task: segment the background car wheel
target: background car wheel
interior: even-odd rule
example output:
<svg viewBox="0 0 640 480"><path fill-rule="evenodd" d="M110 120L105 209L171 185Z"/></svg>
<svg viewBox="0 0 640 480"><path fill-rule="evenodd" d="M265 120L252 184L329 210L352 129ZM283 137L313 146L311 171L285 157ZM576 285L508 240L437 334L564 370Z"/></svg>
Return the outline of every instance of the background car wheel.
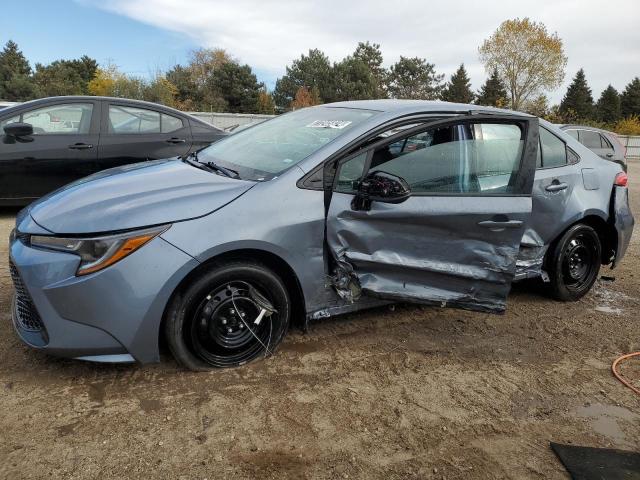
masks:
<svg viewBox="0 0 640 480"><path fill-rule="evenodd" d="M258 263L246 261L238 261L216 266L202 274L190 283L183 292L175 297L167 313L165 333L170 350L181 365L192 370L208 370L214 367L232 367L242 365L261 356L273 353L286 334L290 318L291 306L288 294L281 279L266 267Z"/></svg>
<svg viewBox="0 0 640 480"><path fill-rule="evenodd" d="M575 301L581 298L591 289L598 275L601 263L601 242L595 230L587 225L579 224L570 228L559 240L551 250L548 264L551 290L552 295L558 300L567 301Z"/></svg>

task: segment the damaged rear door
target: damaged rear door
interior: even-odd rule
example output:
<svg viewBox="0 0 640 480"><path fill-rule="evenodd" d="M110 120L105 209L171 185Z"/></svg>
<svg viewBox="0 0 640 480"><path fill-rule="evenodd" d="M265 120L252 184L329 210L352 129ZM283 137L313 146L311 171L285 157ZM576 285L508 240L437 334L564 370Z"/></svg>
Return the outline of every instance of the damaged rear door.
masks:
<svg viewBox="0 0 640 480"><path fill-rule="evenodd" d="M341 297L354 300L361 294L397 301L409 301L493 312L503 312L515 271L515 264L525 226L531 214L531 196L538 140L538 122L536 118L512 115L466 115L442 120L426 120L403 130L393 129L366 142L366 146L333 163L326 163L324 172L328 203L326 224L327 246L330 251L333 286Z"/></svg>

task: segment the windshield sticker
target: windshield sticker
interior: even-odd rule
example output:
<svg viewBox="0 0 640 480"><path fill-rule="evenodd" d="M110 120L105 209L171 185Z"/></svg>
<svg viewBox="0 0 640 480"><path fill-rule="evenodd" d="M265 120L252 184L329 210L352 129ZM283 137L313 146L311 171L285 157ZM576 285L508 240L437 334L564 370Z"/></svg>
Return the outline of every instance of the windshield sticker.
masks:
<svg viewBox="0 0 640 480"><path fill-rule="evenodd" d="M317 120L307 125L308 128L323 128L342 129L346 127L352 123L351 121L325 120Z"/></svg>

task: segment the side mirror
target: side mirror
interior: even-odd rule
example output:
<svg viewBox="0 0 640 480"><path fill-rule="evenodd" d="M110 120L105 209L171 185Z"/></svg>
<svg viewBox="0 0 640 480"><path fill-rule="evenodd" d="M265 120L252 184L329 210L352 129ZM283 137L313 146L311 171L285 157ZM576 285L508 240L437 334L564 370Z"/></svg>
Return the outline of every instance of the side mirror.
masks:
<svg viewBox="0 0 640 480"><path fill-rule="evenodd" d="M18 139L22 137L28 137L33 135L33 127L30 123L15 122L4 126L4 131L7 136L12 137Z"/></svg>
<svg viewBox="0 0 640 480"><path fill-rule="evenodd" d="M358 184L357 193L352 204L353 210L369 210L371 206L372 201L395 204L401 203L407 200L411 194L411 190L409 184L401 177L382 171L372 171Z"/></svg>

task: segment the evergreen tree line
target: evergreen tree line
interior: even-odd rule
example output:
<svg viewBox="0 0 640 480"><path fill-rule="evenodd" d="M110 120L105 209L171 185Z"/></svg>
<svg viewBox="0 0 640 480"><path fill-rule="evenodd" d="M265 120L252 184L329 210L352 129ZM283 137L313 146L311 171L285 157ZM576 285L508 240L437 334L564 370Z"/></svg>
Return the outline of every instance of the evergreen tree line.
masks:
<svg viewBox="0 0 640 480"><path fill-rule="evenodd" d="M187 65L177 65L166 72L159 72L150 80L124 74L112 65L100 67L96 61L87 56L71 60L57 60L48 65L36 64L34 70L16 44L9 40L0 54L0 98L15 101L58 95L107 95L154 101L184 110L247 113L274 113L328 102L382 98L427 99L510 108L509 97L506 86L497 69L493 70L480 89L475 93L463 63L446 82L443 75L436 72L435 65L422 58L401 56L399 60L388 68L384 67L380 44L360 42L353 53L333 64L320 49L313 49L287 65L285 74L277 80L273 92L269 92L250 67L242 64L221 49L200 49L192 52ZM560 104L549 108L547 96L541 95L523 105L523 110L559 123L576 122L611 126L625 118L637 119L640 114L640 78L634 78L620 94L610 84L595 102L584 72L581 68L576 74Z"/></svg>

